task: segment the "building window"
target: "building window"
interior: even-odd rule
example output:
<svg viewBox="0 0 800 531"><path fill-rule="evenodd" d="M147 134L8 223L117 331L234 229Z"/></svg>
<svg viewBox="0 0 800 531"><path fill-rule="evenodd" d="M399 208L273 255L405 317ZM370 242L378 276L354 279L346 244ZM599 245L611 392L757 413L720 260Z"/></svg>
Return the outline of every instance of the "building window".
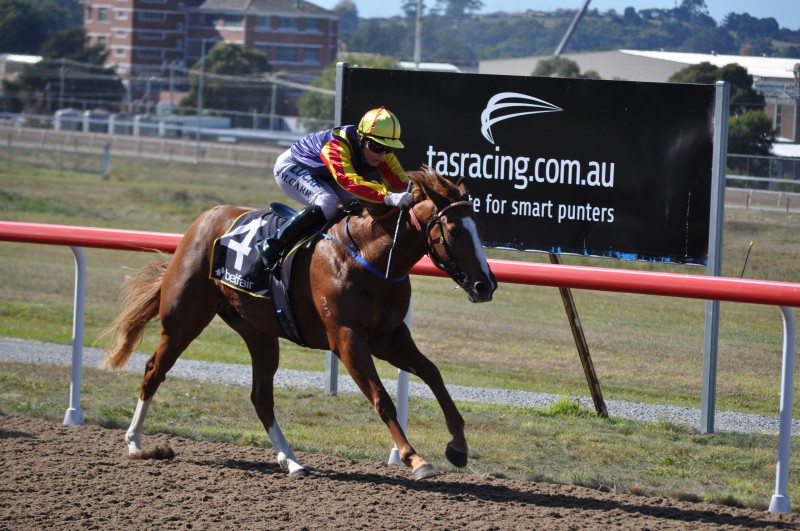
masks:
<svg viewBox="0 0 800 531"><path fill-rule="evenodd" d="M97 45L99 45L105 47L106 47L107 41L107 37L105 36L98 36L96 41Z"/></svg>
<svg viewBox="0 0 800 531"><path fill-rule="evenodd" d="M150 59L162 59L163 54L161 49L140 49L136 51L139 58Z"/></svg>
<svg viewBox="0 0 800 531"><path fill-rule="evenodd" d="M257 29L262 30L271 30L271 16L258 16L257 21Z"/></svg>
<svg viewBox="0 0 800 531"><path fill-rule="evenodd" d="M210 13L202 14L202 18L200 22L200 25L208 27L215 27L219 16L218 14Z"/></svg>
<svg viewBox="0 0 800 531"><path fill-rule="evenodd" d="M100 22L107 22L108 20L108 8L103 7L99 7L97 11L97 21Z"/></svg>
<svg viewBox="0 0 800 531"><path fill-rule="evenodd" d="M224 27L229 28L239 28L243 27L243 23L244 17L242 15L224 14L222 23Z"/></svg>
<svg viewBox="0 0 800 531"><path fill-rule="evenodd" d="M776 103L775 108L775 128L778 136L782 135L781 134L782 116L782 105Z"/></svg>
<svg viewBox="0 0 800 531"><path fill-rule="evenodd" d="M297 31L296 19L287 17L279 17L279 31Z"/></svg>
<svg viewBox="0 0 800 531"><path fill-rule="evenodd" d="M166 20L166 13L157 11L139 11L139 20L143 21L158 22L162 22Z"/></svg>
<svg viewBox="0 0 800 531"><path fill-rule="evenodd" d="M114 33L114 37L119 39L123 39L127 38L128 34L129 33L125 30L115 30Z"/></svg>
<svg viewBox="0 0 800 531"><path fill-rule="evenodd" d="M305 32L321 33L321 20L317 18L306 18L305 21Z"/></svg>
<svg viewBox="0 0 800 531"><path fill-rule="evenodd" d="M297 48L292 46L276 46L276 61L280 62L297 63Z"/></svg>
<svg viewBox="0 0 800 531"><path fill-rule="evenodd" d="M123 48L114 48L113 52L115 57L124 57L128 54L126 54L126 50Z"/></svg>
<svg viewBox="0 0 800 531"><path fill-rule="evenodd" d="M115 10L115 16L116 20L120 20L120 21L124 20L128 20L128 11L124 10Z"/></svg>
<svg viewBox="0 0 800 531"><path fill-rule="evenodd" d="M319 64L319 50L316 48L307 47L302 49L302 62L309 64Z"/></svg>
<svg viewBox="0 0 800 531"><path fill-rule="evenodd" d="M140 31L138 34L139 38L143 40L164 40L164 33L155 31Z"/></svg>

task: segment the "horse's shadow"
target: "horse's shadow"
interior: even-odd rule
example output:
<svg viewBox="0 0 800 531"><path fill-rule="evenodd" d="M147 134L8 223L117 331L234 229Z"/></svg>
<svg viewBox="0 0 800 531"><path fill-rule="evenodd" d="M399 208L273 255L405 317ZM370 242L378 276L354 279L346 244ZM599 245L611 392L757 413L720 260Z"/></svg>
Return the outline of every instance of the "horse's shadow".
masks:
<svg viewBox="0 0 800 531"><path fill-rule="evenodd" d="M455 502L473 499L495 503L518 503L544 507L571 509L579 508L583 511L623 511L630 514L648 516L664 521L687 522L746 528L795 528L794 524L764 520L747 516L737 516L726 512L723 506L719 511L639 504L632 498L631 502L608 499L572 496L567 494L547 494L519 491L506 486L489 484L481 485L459 481L456 474L445 474L431 481L417 481L407 478L360 472L350 472L320 468L308 468L312 478L324 478L332 481L353 483L360 487L365 485L384 486L396 486L419 492L431 492L446 496ZM293 481L298 480L287 477L277 464L253 461L226 460L213 462L213 465L252 472L259 472L269 476L277 476Z"/></svg>

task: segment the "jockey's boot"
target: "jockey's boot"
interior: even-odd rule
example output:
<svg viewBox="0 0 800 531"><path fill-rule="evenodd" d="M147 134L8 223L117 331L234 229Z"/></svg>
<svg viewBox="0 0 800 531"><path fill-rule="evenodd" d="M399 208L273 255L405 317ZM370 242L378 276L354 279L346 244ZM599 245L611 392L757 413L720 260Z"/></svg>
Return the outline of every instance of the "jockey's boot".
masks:
<svg viewBox="0 0 800 531"><path fill-rule="evenodd" d="M326 219L321 208L316 205L311 205L301 210L280 227L276 235L261 241L257 245L262 262L269 271L274 270L284 249L304 233L310 229L323 225Z"/></svg>

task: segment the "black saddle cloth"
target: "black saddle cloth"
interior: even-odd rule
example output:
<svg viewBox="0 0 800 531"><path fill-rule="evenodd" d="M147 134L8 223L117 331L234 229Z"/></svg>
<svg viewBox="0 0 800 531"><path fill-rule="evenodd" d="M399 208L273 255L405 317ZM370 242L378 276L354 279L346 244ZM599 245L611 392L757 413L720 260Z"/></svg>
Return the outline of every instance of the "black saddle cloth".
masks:
<svg viewBox="0 0 800 531"><path fill-rule="evenodd" d="M213 243L210 277L234 289L260 297L270 298L270 274L262 264L256 244L265 238L271 237L286 220L270 211L261 210L244 213L236 219L228 231Z"/></svg>

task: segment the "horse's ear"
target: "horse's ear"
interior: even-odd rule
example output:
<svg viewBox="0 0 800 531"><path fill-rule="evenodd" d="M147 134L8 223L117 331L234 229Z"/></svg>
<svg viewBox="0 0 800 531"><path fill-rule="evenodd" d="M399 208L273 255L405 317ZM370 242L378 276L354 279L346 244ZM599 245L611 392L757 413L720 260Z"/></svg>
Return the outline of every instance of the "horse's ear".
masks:
<svg viewBox="0 0 800 531"><path fill-rule="evenodd" d="M462 177L457 181L456 185L460 192L463 196L469 196L469 192L467 188L466 182L466 178Z"/></svg>

